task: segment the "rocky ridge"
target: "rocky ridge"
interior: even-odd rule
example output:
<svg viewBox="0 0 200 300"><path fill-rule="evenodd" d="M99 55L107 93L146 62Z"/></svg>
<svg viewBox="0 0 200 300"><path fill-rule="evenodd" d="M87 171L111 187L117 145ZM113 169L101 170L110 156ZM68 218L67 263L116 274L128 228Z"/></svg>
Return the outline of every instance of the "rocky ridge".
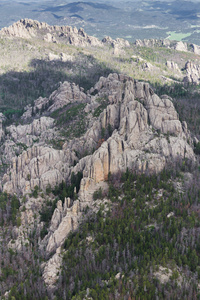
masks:
<svg viewBox="0 0 200 300"><path fill-rule="evenodd" d="M22 194L28 199L22 217L22 224L15 233L16 237L15 242L12 246L19 252L22 244L27 241L27 237L25 227L36 223L39 231L43 226L39 219L39 213L43 200L40 196L36 201L28 195L36 188L45 191L48 186L54 187L63 181L70 182L71 173L82 172L83 176L80 185L80 190L75 201L68 198L63 202L59 200L52 216L47 234L40 243L40 251L45 254L47 260L43 265L43 278L50 291L54 290L56 281L59 276L59 267L62 263L62 257L60 249L69 233L77 229L79 225L87 215L84 210L89 206L91 211L95 211L93 204L93 193L101 187L106 191L109 174L116 174L120 172L125 172L127 168L140 173L159 173L171 161L187 158L194 161L193 142L185 121L181 123L171 98L165 95L161 98L156 95L148 83L140 82L122 74L111 73L108 77L101 77L94 87L86 93L76 85L65 82L47 98L40 98L35 101L32 108L28 106L22 117L28 124L16 126L12 125L6 128L7 138L12 137L14 143L21 140L28 148L19 155L11 158L11 166L3 176L2 183L4 192ZM60 150L47 146L44 141L44 137L57 137L59 131L53 118L47 115L77 103L85 103L84 110L90 120L87 131L79 138L68 139ZM32 206L38 218L34 220L31 210ZM32 147L32 143L35 137L39 139ZM87 154L78 156L78 152ZM100 113L95 113L100 109Z"/></svg>
<svg viewBox="0 0 200 300"><path fill-rule="evenodd" d="M47 109L49 110L62 107L71 102L79 100L82 104L87 98L88 105L85 108L86 111L95 111L97 99L107 98L109 102L107 106L97 119L91 122L91 126L83 136L79 139L72 140L63 144L63 151L41 146L35 146L23 152L20 156L13 158L12 167L3 178L4 190L26 193L36 185L43 189L49 184L53 186L69 176L71 172L83 171L85 181L93 181L96 183L107 179L109 172L114 173L118 171L124 171L128 168L143 171L158 172L164 168L168 156L174 159L179 156L194 159L194 155L191 147L186 141L188 138L187 126L178 120L178 115L174 108L173 103L167 98L160 99L151 89L148 84L135 81L130 78L123 75L111 74L106 78L101 78L94 88L86 95L80 89L78 94L73 94L73 98L69 88L69 83L65 83L49 98L54 100L52 105ZM72 166L72 161L77 160L76 151L89 151L98 148L94 153L79 160L75 167ZM17 133L25 129L19 126L15 130L12 126L9 130L14 137L18 139ZM106 140L102 133L102 129L107 133L109 128L111 136ZM98 147L98 143L102 138L104 142ZM169 140L168 142L165 135L169 135ZM95 90L96 96L91 95ZM32 128L33 124L28 127Z"/></svg>
<svg viewBox="0 0 200 300"><path fill-rule="evenodd" d="M146 39L142 40L138 39L135 41L135 45L137 46L144 47L148 47L161 46L170 47L171 43L170 44L170 40L166 39L165 40L151 39Z"/></svg>
<svg viewBox="0 0 200 300"><path fill-rule="evenodd" d="M66 42L73 45L78 46L82 45L83 46L89 45L96 46L102 46L101 42L97 38L89 36L85 33L83 29L72 28L71 26L51 26L44 22L40 22L35 20L27 19L21 19L21 20L8 27L3 28L0 32L0 35L12 38L15 37L25 38L28 39L37 37L38 38L43 38L47 42L57 43L57 38L59 41L65 39Z"/></svg>
<svg viewBox="0 0 200 300"><path fill-rule="evenodd" d="M142 40L138 39L135 41L135 45L141 47L165 47L177 50L178 51L188 52L192 52L198 55L200 55L200 46L199 46L195 44L187 44L186 42L178 41L173 41L166 39L163 40L159 39L146 39Z"/></svg>
<svg viewBox="0 0 200 300"><path fill-rule="evenodd" d="M51 113L71 103L76 101L80 102L87 103L87 95L83 92L84 88L79 88L75 83L71 83L66 81L62 83L61 82L59 88L51 94L49 98L44 98L40 97L34 101L34 106L29 105L25 107L25 111L21 118L24 120L31 119L33 115L36 116L40 116L41 114L46 112Z"/></svg>
<svg viewBox="0 0 200 300"><path fill-rule="evenodd" d="M51 26L44 22L40 22L35 20L27 19L22 19L8 27L6 27L0 30L0 36L4 37L5 36L9 38L21 38L25 39L38 38L42 39L48 43L58 43L62 42L76 46L81 47L89 46L102 47L106 44L106 45L110 45L114 48L114 52L118 53L123 47L128 47L130 46L129 42L123 39L118 38L114 40L109 37L106 37L101 41L95 37L86 34L83 28L77 29L76 27L72 28L71 26Z"/></svg>

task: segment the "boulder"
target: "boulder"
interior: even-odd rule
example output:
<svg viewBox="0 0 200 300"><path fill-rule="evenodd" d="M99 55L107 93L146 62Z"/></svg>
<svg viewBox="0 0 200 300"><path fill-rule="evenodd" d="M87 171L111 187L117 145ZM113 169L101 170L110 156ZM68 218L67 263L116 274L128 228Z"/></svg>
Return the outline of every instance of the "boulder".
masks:
<svg viewBox="0 0 200 300"><path fill-rule="evenodd" d="M191 51L198 55L200 55L200 46L199 45L191 44L190 43Z"/></svg>
<svg viewBox="0 0 200 300"><path fill-rule="evenodd" d="M186 84L191 83L197 85L200 83L200 65L197 65L190 61L187 61L185 65L186 75L183 79L183 82Z"/></svg>
<svg viewBox="0 0 200 300"><path fill-rule="evenodd" d="M175 50L179 51L188 52L187 43L185 43L181 41L180 41L176 43L174 47Z"/></svg>
<svg viewBox="0 0 200 300"><path fill-rule="evenodd" d="M167 68L168 68L176 72L176 71L180 72L180 70L177 64L178 63L176 63L172 61L167 61L166 64Z"/></svg>

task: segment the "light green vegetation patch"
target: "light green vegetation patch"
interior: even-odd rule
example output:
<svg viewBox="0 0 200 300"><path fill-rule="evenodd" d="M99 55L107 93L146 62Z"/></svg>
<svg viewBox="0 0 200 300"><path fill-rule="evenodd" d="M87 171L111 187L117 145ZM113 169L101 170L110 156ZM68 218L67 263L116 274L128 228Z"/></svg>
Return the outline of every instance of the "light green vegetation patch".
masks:
<svg viewBox="0 0 200 300"><path fill-rule="evenodd" d="M170 36L167 37L167 39L172 40L180 41L191 35L193 33L181 33L181 32L179 33L175 31L171 31L166 33Z"/></svg>

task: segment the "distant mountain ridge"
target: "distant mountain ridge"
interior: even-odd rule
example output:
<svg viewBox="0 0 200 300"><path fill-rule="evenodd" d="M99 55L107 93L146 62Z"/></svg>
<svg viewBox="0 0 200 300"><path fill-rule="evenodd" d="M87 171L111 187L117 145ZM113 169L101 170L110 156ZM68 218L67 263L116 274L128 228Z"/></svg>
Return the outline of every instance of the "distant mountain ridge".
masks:
<svg viewBox="0 0 200 300"><path fill-rule="evenodd" d="M40 22L35 20L29 19L22 19L8 27L2 28L0 31L0 35L3 36L9 37L32 38L37 37L46 41L55 43L59 40L64 38L68 43L78 46L84 45L101 46L106 43L112 45L113 48L127 46L125 47L129 47L130 43L126 40L117 38L118 39L114 40L110 37L104 37L101 42L98 38L86 34L83 28L77 29L76 27L66 26L51 26L44 22ZM200 54L200 46L193 44L188 44L184 42L171 41L167 39L145 39L143 40L136 40L135 43L137 46L148 47L153 47L160 46L175 49L179 51L189 52L193 52L196 54ZM41 29L43 30L41 35Z"/></svg>
<svg viewBox="0 0 200 300"><path fill-rule="evenodd" d="M51 8L47 8L43 11L60 11L66 8L67 9L69 9L69 12L72 13L76 13L80 11L82 11L85 9L82 7L86 6L86 10L88 6L93 8L96 9L109 10L118 9L110 5L98 3L87 2L83 2L79 1L81 2L75 2L64 5L55 6Z"/></svg>

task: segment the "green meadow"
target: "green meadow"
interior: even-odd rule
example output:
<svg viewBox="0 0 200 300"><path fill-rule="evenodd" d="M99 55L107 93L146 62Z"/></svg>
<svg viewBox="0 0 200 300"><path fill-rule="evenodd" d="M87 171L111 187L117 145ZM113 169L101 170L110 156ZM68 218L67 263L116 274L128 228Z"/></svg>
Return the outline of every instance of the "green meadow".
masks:
<svg viewBox="0 0 200 300"><path fill-rule="evenodd" d="M174 31L169 31L171 32L167 32L168 36L167 38L171 40L175 40L180 41L191 35L193 33L178 33Z"/></svg>

